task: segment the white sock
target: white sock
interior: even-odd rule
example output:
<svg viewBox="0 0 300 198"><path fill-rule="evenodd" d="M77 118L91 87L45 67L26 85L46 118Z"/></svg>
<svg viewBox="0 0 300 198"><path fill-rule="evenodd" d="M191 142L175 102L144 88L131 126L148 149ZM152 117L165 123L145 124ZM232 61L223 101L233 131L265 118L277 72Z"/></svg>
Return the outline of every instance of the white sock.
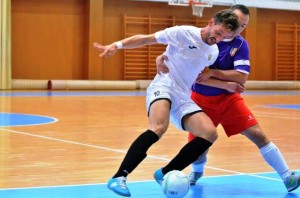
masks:
<svg viewBox="0 0 300 198"><path fill-rule="evenodd" d="M282 179L283 177L283 175L289 171L289 169L280 151L276 146L276 145L271 142L270 143L259 149L263 157L268 164L279 174Z"/></svg>
<svg viewBox="0 0 300 198"><path fill-rule="evenodd" d="M204 172L204 168L206 163L207 163L207 156L206 156L208 151L205 152L200 156L198 158L195 162L192 163L192 168L194 172Z"/></svg>

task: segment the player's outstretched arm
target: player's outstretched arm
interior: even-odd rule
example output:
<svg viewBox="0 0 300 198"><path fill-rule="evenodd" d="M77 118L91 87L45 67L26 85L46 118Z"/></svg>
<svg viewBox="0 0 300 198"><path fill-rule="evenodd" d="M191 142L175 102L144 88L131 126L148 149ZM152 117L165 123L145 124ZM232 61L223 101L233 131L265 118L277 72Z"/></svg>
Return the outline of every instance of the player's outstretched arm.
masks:
<svg viewBox="0 0 300 198"><path fill-rule="evenodd" d="M124 39L120 41L115 42L105 46L100 44L96 42L93 44L95 48L99 50L101 52L100 57L109 57L115 54L118 49L130 49L142 47L148 45L156 44L157 42L156 37L155 39L155 34L152 34L148 35L135 35Z"/></svg>
<svg viewBox="0 0 300 198"><path fill-rule="evenodd" d="M98 56L103 57L109 57L115 54L118 48L117 47L116 43L113 43L109 45L104 46L100 44L95 42L93 45L93 46L97 49L102 53Z"/></svg>

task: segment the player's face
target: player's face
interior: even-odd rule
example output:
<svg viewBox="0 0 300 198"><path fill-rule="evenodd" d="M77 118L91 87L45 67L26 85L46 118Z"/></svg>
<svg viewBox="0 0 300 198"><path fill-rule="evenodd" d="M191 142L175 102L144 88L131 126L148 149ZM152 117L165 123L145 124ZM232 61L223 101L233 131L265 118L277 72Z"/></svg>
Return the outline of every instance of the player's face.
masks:
<svg viewBox="0 0 300 198"><path fill-rule="evenodd" d="M237 29L239 30L234 31L236 32L234 33L232 38L236 37L238 35L245 29L248 24L249 20L249 15L247 15L243 14L240 10L237 9L233 11L238 17L240 25L241 26Z"/></svg>
<svg viewBox="0 0 300 198"><path fill-rule="evenodd" d="M227 29L221 24L216 25L211 23L205 35L204 41L209 45L213 45L225 39L230 38L231 38L233 33Z"/></svg>

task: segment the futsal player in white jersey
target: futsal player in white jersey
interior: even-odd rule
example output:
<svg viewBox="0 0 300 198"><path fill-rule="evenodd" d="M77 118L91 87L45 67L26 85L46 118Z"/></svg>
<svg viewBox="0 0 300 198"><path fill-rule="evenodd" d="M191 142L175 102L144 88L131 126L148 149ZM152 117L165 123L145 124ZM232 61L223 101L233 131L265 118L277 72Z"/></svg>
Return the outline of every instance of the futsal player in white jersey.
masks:
<svg viewBox="0 0 300 198"><path fill-rule="evenodd" d="M169 73L164 75L156 75L147 90L146 104L148 113L149 129L142 133L131 145L117 172L108 182L108 188L121 196L132 196L126 185L126 181L127 175L133 171L147 156L147 151L167 130L170 118L175 126L179 129L191 132L196 138L186 144L172 160L164 167L157 170L154 174L156 181L160 184L164 175L168 172L174 170L182 170L193 162L212 145L217 138L217 131L209 117L190 99L190 88L199 73L207 66L212 64L216 59L218 55L218 49L215 44L231 36L239 27L238 18L231 10L222 10L214 15L210 20L207 26L203 28L199 28L190 26L176 26L148 35L136 35L105 46L94 42L94 47L101 51L100 57L110 57L119 49L130 49L159 43L167 45L165 53L169 58L168 65Z"/></svg>

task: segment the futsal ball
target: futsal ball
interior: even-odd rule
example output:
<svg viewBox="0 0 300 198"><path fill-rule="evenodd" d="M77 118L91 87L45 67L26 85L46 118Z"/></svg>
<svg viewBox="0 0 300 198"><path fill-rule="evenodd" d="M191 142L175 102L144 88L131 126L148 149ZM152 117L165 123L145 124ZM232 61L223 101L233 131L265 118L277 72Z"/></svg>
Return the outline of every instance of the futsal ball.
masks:
<svg viewBox="0 0 300 198"><path fill-rule="evenodd" d="M162 185L162 189L167 198L181 198L185 196L188 193L190 186L189 178L183 172L176 170L175 170L168 172L163 178Z"/></svg>

